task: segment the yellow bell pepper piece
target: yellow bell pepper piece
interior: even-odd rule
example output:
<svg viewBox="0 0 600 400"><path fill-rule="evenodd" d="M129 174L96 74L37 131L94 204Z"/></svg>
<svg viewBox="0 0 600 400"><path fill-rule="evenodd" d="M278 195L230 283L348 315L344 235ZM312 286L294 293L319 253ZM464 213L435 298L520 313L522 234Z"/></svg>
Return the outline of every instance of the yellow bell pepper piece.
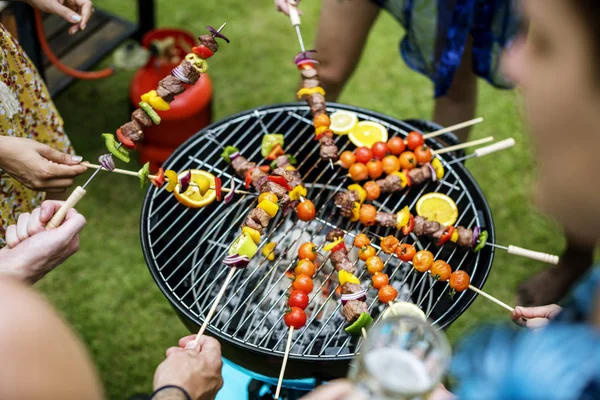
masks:
<svg viewBox="0 0 600 400"><path fill-rule="evenodd" d="M346 283L359 284L361 283L359 279L354 275L344 270L340 270L338 274L338 277L340 286L344 285Z"/></svg>
<svg viewBox="0 0 600 400"><path fill-rule="evenodd" d="M159 96L158 95L156 91L152 91L150 95L149 102L150 105L156 110L162 111L166 111L170 109L170 104L163 99Z"/></svg>
<svg viewBox="0 0 600 400"><path fill-rule="evenodd" d="M352 216L350 219L351 222L355 222L359 220L359 215L361 204L358 202L354 202L352 208Z"/></svg>
<svg viewBox="0 0 600 400"><path fill-rule="evenodd" d="M270 261L274 261L275 257L275 255L274 250L277 244L276 242L269 242L263 247L262 252L263 256L268 257L266 258Z"/></svg>
<svg viewBox="0 0 600 400"><path fill-rule="evenodd" d="M306 197L307 193L307 192L306 188L300 185L299 185L295 187L289 193L289 195L290 199L296 201L300 201L301 197Z"/></svg>
<svg viewBox="0 0 600 400"><path fill-rule="evenodd" d="M262 209L272 218L277 214L279 207L276 203L274 203L269 200L266 199L264 200L258 204L258 207Z"/></svg>
<svg viewBox="0 0 600 400"><path fill-rule="evenodd" d="M431 162L431 164L435 171L438 179L442 179L444 177L445 171L443 166L441 162L438 158L434 158Z"/></svg>
<svg viewBox="0 0 600 400"><path fill-rule="evenodd" d="M153 92L154 92L155 95L157 95L157 92L154 90L153 90L146 93L141 96L141 100L147 103L150 103L150 97Z"/></svg>
<svg viewBox="0 0 600 400"><path fill-rule="evenodd" d="M199 192L203 197L210 188L211 183L209 179L203 176L200 176L196 178L192 181L198 186Z"/></svg>
<svg viewBox="0 0 600 400"><path fill-rule="evenodd" d="M451 236L450 241L454 242L455 244L458 240L459 236L458 229L455 229Z"/></svg>
<svg viewBox="0 0 600 400"><path fill-rule="evenodd" d="M406 206L396 214L397 216L397 223L396 228L399 229L403 228L405 226L409 223L410 217L410 212L408 206Z"/></svg>
<svg viewBox="0 0 600 400"><path fill-rule="evenodd" d="M268 200L272 202L276 203L278 200L277 196L274 193L270 192L264 192L262 193L261 193L258 199L258 203L262 202L264 200Z"/></svg>
<svg viewBox="0 0 600 400"><path fill-rule="evenodd" d="M335 241L330 243L329 243L323 247L323 250L326 251L330 251L339 244L345 240L342 238L340 238Z"/></svg>
<svg viewBox="0 0 600 400"><path fill-rule="evenodd" d="M320 135L324 132L330 129L329 128L328 126L321 126L317 128L316 128L315 132L315 136L319 136Z"/></svg>
<svg viewBox="0 0 600 400"><path fill-rule="evenodd" d="M393 172L392 174L397 176L400 178L401 182L402 188L405 188L408 184L408 179L405 173L403 172Z"/></svg>
<svg viewBox="0 0 600 400"><path fill-rule="evenodd" d="M292 165L289 165L284 168L289 171L293 171L297 169Z"/></svg>
<svg viewBox="0 0 600 400"><path fill-rule="evenodd" d="M178 176L176 172L172 170L169 170L165 171L165 177L167 178L168 182L167 186L164 188L169 192L173 192L175 188L178 183Z"/></svg>
<svg viewBox="0 0 600 400"><path fill-rule="evenodd" d="M311 95L317 93L319 93L324 96L326 94L323 88L319 86L312 88L303 88L298 91L297 94L298 99L300 99L304 96L307 95Z"/></svg>
<svg viewBox="0 0 600 400"><path fill-rule="evenodd" d="M248 236L250 236L254 242L254 243L259 244L261 240L260 236L260 232L254 229L247 226L243 226L245 227L242 227L242 232L248 234Z"/></svg>
<svg viewBox="0 0 600 400"><path fill-rule="evenodd" d="M348 190L358 192L359 196L359 202L362 204L366 200L367 194L366 190L358 184L353 184L348 186Z"/></svg>

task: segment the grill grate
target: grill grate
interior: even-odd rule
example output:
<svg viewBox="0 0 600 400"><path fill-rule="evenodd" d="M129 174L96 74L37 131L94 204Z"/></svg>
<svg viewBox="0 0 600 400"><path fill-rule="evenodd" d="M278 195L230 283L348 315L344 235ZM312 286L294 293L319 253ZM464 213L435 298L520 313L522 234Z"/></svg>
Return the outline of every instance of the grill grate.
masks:
<svg viewBox="0 0 600 400"><path fill-rule="evenodd" d="M266 107L242 113L208 127L182 145L165 164L169 169L182 170L189 168L204 169L221 177L225 188L234 180L239 188L243 183L220 157L223 145L234 145L251 161L261 161L260 146L264 130L285 134L286 153L296 154L309 197L317 207L317 218L309 224L279 215L272 221L260 246L277 240L279 256L272 263L258 253L246 270L237 271L211 322L209 331L236 345L269 355L283 356L287 329L282 321L286 292L290 285L285 273L296 263L296 247L307 240L323 245L327 231L337 227L346 231L347 245L363 228L342 218L333 203L333 196L349 184L342 169L331 170L328 164L319 159L319 147L313 139L312 121L308 106L295 104ZM228 272L221 262L247 213L255 204L256 196L237 196L231 204L214 203L202 209L191 209L181 206L167 191L148 189L141 222L143 250L150 270L161 289L176 308L197 325L201 324ZM359 349L360 344L343 331L345 323L340 311L341 304L334 297L337 275L324 257L315 276L315 288L311 294L306 327L293 336L290 359L350 359ZM457 223L467 227L481 226L488 230L490 243L494 241L493 222L486 201L470 175L461 164L446 165L453 157L445 154L442 159L447 172L444 179L382 198L375 206L384 211L395 212L407 204L412 210L421 194L436 191L443 192L454 199L461 213ZM391 281L399 290L401 298L416 303L436 325L445 328L462 313L474 299L474 294L467 290L450 300L447 283L436 282L428 275L418 273L408 264L387 256L374 244L384 262ZM452 245L437 248L428 240L412 236L406 239L420 249L430 249L437 259L444 259L455 269L463 269L470 273L473 285L481 287L487 277L493 257L493 248L488 246L476 254ZM361 120L377 121L387 127L391 135L406 136L415 127L366 110L328 103L330 112L342 109L355 111ZM379 318L385 306L378 303L376 290L370 288L367 303L374 317ZM369 236L395 234L390 228L372 227L365 231ZM370 278L362 262L357 262L358 275L363 281ZM350 142L344 137L336 137L340 153L348 148ZM439 142L429 141L434 149L440 148Z"/></svg>

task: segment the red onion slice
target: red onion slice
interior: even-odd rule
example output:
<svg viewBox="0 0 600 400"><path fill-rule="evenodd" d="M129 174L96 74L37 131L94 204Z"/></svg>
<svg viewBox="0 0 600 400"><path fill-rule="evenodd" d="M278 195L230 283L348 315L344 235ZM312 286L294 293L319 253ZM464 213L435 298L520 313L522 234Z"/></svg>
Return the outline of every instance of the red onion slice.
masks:
<svg viewBox="0 0 600 400"><path fill-rule="evenodd" d="M232 161L241 155L239 151L238 153L237 151L233 153L229 156L229 157L231 161Z"/></svg>
<svg viewBox="0 0 600 400"><path fill-rule="evenodd" d="M224 35L219 32L214 28L211 26L206 26L205 28L214 36L215 36L224 40L228 43L230 43L230 40Z"/></svg>
<svg viewBox="0 0 600 400"><path fill-rule="evenodd" d="M307 50L303 52L299 52L293 59L294 63L298 64L298 62L308 59L314 59L314 55L318 52L314 49L310 49L312 50Z"/></svg>
<svg viewBox="0 0 600 400"><path fill-rule="evenodd" d="M188 172L185 176L180 179L180 188L179 193L184 193L188 188L190 183L191 177L191 170L188 170Z"/></svg>
<svg viewBox="0 0 600 400"><path fill-rule="evenodd" d="M430 171L431 171L432 177L432 181L435 182L438 180L437 177L436 171L435 170L431 164L432 163L427 163L426 165L428 166Z"/></svg>
<svg viewBox="0 0 600 400"><path fill-rule="evenodd" d="M230 267L241 269L246 268L249 262L249 258L248 257L244 255L235 254L233 255L228 255L223 261L224 264Z"/></svg>
<svg viewBox="0 0 600 400"><path fill-rule="evenodd" d="M105 169L109 171L114 171L115 167L114 161L111 154L107 153L108 154L101 155L98 160L101 166Z"/></svg>
<svg viewBox="0 0 600 400"><path fill-rule="evenodd" d="M477 243L477 241L481 232L481 231L479 227L475 227L473 230L472 245L472 247L475 247Z"/></svg>
<svg viewBox="0 0 600 400"><path fill-rule="evenodd" d="M227 204L231 202L234 196L235 192L235 184L233 179L232 178L231 185L231 190L224 198L224 203Z"/></svg>
<svg viewBox="0 0 600 400"><path fill-rule="evenodd" d="M347 301L354 300L365 301L367 292L366 290L362 290L362 291L356 293L350 294L342 294L341 297L342 304L345 305Z"/></svg>
<svg viewBox="0 0 600 400"><path fill-rule="evenodd" d="M190 84L190 80L186 77L183 71L179 65L178 66L174 68L171 72L171 75L178 79L179 81L183 83Z"/></svg>

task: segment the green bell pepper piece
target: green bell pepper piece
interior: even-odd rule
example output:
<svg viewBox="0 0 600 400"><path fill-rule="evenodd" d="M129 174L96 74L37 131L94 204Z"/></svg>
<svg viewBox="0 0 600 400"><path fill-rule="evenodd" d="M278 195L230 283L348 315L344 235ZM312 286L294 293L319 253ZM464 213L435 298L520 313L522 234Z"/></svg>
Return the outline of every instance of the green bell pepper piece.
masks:
<svg viewBox="0 0 600 400"><path fill-rule="evenodd" d="M150 170L150 166L149 162L148 162L143 165L143 167L138 171L137 175L140 180L140 186L142 190L144 189L148 180L149 170Z"/></svg>
<svg viewBox="0 0 600 400"><path fill-rule="evenodd" d="M267 157L275 145L280 144L278 145L284 146L284 134L265 134L263 137L261 147L261 154L263 157Z"/></svg>
<svg viewBox="0 0 600 400"><path fill-rule="evenodd" d="M246 256L250 259L258 252L258 248L253 239L247 233L243 232L232 244L228 251L228 255L233 255L237 254Z"/></svg>
<svg viewBox="0 0 600 400"><path fill-rule="evenodd" d="M230 155L240 151L239 150L237 147L233 146L226 146L224 150L221 154L221 156L227 163L231 163Z"/></svg>
<svg viewBox="0 0 600 400"><path fill-rule="evenodd" d="M145 111L154 123L154 124L159 125L161 121L161 119L159 115L155 112L151 105L146 102L142 101L139 104L140 108Z"/></svg>
<svg viewBox="0 0 600 400"><path fill-rule="evenodd" d="M349 326L345 328L345 331L350 334L355 336L357 335L361 335L362 329L370 324L373 320L369 313L363 312L356 321Z"/></svg>
<svg viewBox="0 0 600 400"><path fill-rule="evenodd" d="M476 246L473 251L476 252L478 252L485 247L487 242L488 236L488 232L484 230L484 231L481 232L478 238Z"/></svg>
<svg viewBox="0 0 600 400"><path fill-rule="evenodd" d="M110 153L122 161L126 163L130 163L130 159L129 152L124 147L119 147L119 143L115 139L114 135L109 133L103 133L102 136L105 140L105 144Z"/></svg>
<svg viewBox="0 0 600 400"><path fill-rule="evenodd" d="M297 160L296 159L293 155L289 154L286 154L286 156L291 165L295 166L297 164Z"/></svg>

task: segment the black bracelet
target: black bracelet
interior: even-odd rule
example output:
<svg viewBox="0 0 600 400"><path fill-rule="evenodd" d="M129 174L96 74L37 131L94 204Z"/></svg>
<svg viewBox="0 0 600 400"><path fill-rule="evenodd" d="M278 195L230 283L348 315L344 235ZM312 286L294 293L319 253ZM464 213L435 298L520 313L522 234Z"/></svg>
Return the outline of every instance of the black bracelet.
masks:
<svg viewBox="0 0 600 400"><path fill-rule="evenodd" d="M174 385L168 385L161 387L154 391L149 399L153 399L155 395L164 390L171 389L177 389L182 393L184 394L187 400L192 400L190 396L186 390L178 386Z"/></svg>

